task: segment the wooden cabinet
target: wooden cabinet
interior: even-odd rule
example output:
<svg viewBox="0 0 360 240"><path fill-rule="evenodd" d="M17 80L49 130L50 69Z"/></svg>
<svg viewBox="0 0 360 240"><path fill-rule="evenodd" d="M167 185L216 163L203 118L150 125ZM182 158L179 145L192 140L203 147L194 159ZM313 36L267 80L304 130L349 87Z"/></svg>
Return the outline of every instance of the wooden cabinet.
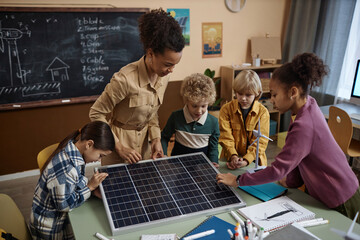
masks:
<svg viewBox="0 0 360 240"><path fill-rule="evenodd" d="M279 132L280 126L280 113L276 110L273 109L272 105L269 101L270 97L269 85L270 77L263 78L260 76L265 74L263 73L271 73L277 68L281 66L281 64L269 64L265 65L261 65L260 67L243 67L235 68L231 66L221 66L220 74L221 76L221 84L220 95L223 100L223 104L234 99L235 94L232 88L233 81L240 72L244 70L253 70L259 74L262 82L263 92L262 99L261 97L260 102L264 104L267 108L270 114L270 119L277 123L275 134L271 134L274 136Z"/></svg>

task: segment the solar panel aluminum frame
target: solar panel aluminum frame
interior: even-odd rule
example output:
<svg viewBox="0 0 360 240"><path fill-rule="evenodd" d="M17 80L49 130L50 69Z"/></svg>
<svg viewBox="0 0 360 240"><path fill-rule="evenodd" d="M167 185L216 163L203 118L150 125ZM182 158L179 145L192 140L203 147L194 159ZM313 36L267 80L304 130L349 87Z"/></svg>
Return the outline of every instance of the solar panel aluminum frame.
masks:
<svg viewBox="0 0 360 240"><path fill-rule="evenodd" d="M233 204L214 208L200 211L192 213L175 216L151 221L118 228L115 227L109 206L106 198L104 189L103 184L100 184L100 189L102 198L112 234L112 236L129 233L132 232L151 228L172 222L176 222L183 221L193 218L206 215L212 215L223 212L241 208L246 206L246 204L235 190L231 187L225 186L221 186L231 191L234 195L240 202L240 203ZM206 160L210 166L214 169L216 173L220 173L219 172L203 152L188 154L181 155L161 158L154 160L144 160L136 164L141 164L149 162L153 162L185 157L189 156L202 155ZM95 171L102 169L110 168L128 165L129 164L115 164L113 165L103 166L95 168ZM214 178L214 182L216 182L215 177Z"/></svg>

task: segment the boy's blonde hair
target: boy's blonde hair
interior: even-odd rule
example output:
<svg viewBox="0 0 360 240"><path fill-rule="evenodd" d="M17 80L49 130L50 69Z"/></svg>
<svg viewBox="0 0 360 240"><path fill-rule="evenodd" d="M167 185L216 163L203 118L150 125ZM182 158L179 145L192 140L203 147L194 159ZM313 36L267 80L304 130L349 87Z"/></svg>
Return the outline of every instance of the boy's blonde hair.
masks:
<svg viewBox="0 0 360 240"><path fill-rule="evenodd" d="M180 93L183 98L185 103L188 101L197 102L206 101L211 105L215 102L216 96L216 91L214 82L211 78L199 73L195 73L185 78L181 86Z"/></svg>
<svg viewBox="0 0 360 240"><path fill-rule="evenodd" d="M261 97L262 93L262 88L261 81L259 77L255 71L251 70L242 70L236 77L233 83L233 90L237 93L249 92L255 95L255 99L257 100Z"/></svg>

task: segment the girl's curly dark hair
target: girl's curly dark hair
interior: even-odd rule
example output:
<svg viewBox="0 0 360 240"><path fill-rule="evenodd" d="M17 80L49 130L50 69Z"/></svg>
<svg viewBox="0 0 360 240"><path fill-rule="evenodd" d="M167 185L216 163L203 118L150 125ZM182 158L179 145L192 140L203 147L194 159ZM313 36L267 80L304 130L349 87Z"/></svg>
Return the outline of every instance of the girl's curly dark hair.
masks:
<svg viewBox="0 0 360 240"><path fill-rule="evenodd" d="M274 71L272 78L278 80L285 85L289 89L293 86L301 87L303 91L301 95L303 96L308 95L310 90L315 86L320 86L322 82L324 76L328 74L329 70L328 66L324 64L323 60L313 53L304 53L298 55L293 58L292 62L284 64L279 68Z"/></svg>
<svg viewBox="0 0 360 240"><path fill-rule="evenodd" d="M160 8L149 11L151 12L142 15L139 19L139 24L140 38L143 44L145 51L150 48L152 49L154 53L164 53L165 47L176 52L181 52L185 45L185 41L183 37L181 28L176 20L161 8Z"/></svg>

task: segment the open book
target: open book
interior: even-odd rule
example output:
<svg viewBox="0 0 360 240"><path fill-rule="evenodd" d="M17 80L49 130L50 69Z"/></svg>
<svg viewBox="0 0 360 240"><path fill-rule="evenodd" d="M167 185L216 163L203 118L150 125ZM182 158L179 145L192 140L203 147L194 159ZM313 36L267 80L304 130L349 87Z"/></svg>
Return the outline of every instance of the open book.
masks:
<svg viewBox="0 0 360 240"><path fill-rule="evenodd" d="M244 217L248 219L260 229L262 227L266 231L270 232L275 231L295 222L307 220L315 218L315 213L308 210L286 196L283 196L278 198L265 202L250 206L238 209L237 211Z"/></svg>

